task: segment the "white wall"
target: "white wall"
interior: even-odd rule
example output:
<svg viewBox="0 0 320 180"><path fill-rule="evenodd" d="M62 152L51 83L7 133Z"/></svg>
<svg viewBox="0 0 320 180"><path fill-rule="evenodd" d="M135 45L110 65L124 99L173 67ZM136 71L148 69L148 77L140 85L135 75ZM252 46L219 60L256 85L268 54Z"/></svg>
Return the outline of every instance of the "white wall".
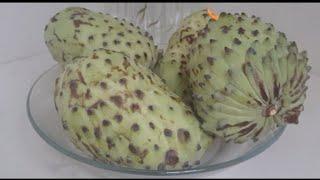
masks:
<svg viewBox="0 0 320 180"><path fill-rule="evenodd" d="M10 61L20 59L32 55L46 52L47 50L43 40L43 29L50 17L63 8L70 6L82 6L94 10L121 14L125 14L120 11L128 11L128 9L121 9L121 4L113 3L112 4L106 3L102 4L96 3L11 3L1 3L0 8L1 25L0 32L0 63L6 63ZM239 12L243 11L250 15L254 14L261 17L264 21L273 23L277 29L286 33L287 37L291 40L295 40L300 48L308 50L310 61L313 66L313 73L320 74L320 52L318 49L320 38L319 34L320 30L320 4L306 3L254 3L192 3L190 4L183 4L185 11L206 7L210 7L219 12L226 11L235 12ZM156 3L162 8L163 3ZM168 11L167 18L172 18ZM175 6L172 3L168 6Z"/></svg>

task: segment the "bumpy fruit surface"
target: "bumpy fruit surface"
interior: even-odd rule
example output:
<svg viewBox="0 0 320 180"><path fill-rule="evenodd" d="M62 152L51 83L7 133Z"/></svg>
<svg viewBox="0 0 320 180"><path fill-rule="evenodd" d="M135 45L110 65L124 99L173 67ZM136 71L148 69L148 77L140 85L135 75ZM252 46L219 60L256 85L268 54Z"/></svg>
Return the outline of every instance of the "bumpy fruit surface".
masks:
<svg viewBox="0 0 320 180"><path fill-rule="evenodd" d="M263 22L256 16L249 17L244 13L239 14L221 13L217 21L209 23L205 36L198 38L191 52L190 69L190 83L193 93L193 101L196 112L204 121L202 126L207 132L224 137L228 140L240 143L251 139L256 140L264 134L269 132L276 127L282 124L289 123L298 123L298 118L303 108L303 104L305 100L307 87L306 82L309 78L308 72L312 68L307 64L308 60L306 51L299 52L295 42L288 42L284 33L276 31L272 24Z"/></svg>
<svg viewBox="0 0 320 180"><path fill-rule="evenodd" d="M208 23L211 18L207 15L207 11L206 9L194 12L190 15L183 19L178 30L171 36L168 46L164 54L162 59L160 59L155 72L162 78L172 91L173 91L180 96L187 100L190 94L188 90L188 79L186 71L187 64L189 63L189 58L188 54L192 44L199 35L199 30L203 30Z"/></svg>
<svg viewBox="0 0 320 180"><path fill-rule="evenodd" d="M55 86L55 106L62 120L63 126L70 136L74 144L80 149L90 153L95 157L103 161L136 168L155 169L178 169L190 167L199 163L199 160L206 150L211 139L200 129L200 125L190 109L184 105L179 97L168 90L159 77L143 66L134 62L130 57L118 52L103 49L99 49L78 61L67 64L63 73L57 78Z"/></svg>
<svg viewBox="0 0 320 180"><path fill-rule="evenodd" d="M78 56L83 56L87 53L90 53L93 49L102 48L128 53L128 56L144 66L152 68L156 61L157 52L152 37L131 23L126 22L124 19L121 20L108 14L97 13L84 8L76 7L69 7L59 12L49 20L51 21L46 26L44 35L46 44L54 59L61 63L68 63Z"/></svg>

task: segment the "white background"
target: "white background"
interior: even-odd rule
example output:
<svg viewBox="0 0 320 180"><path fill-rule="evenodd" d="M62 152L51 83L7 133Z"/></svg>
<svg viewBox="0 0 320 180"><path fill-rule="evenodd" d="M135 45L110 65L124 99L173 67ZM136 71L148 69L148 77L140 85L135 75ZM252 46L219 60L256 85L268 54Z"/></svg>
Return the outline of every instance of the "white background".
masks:
<svg viewBox="0 0 320 180"><path fill-rule="evenodd" d="M82 6L93 10L104 11L108 5L93 3L45 3L9 4L1 3L0 8L1 25L0 30L0 117L1 122L0 127L0 177L138 177L142 176L127 175L95 168L73 160L58 152L45 143L33 130L28 120L25 107L28 90L35 79L45 70L55 64L48 52L43 39L43 30L50 17L63 8L70 6ZM320 4L304 3L294 4L282 3L276 4L272 3L266 4L245 3L241 4L235 3L207 3L203 4L191 4L190 7L197 8L209 6L218 12L226 11L235 12L243 11L250 15L254 14L260 17L265 21L273 23L278 30L285 32L288 38L297 42L299 48L307 50L312 68L312 81L314 85L310 87L309 96L299 126L290 125L277 142L261 154L254 158L216 174L212 173L207 173L178 177L207 177L228 178L237 177L241 178L254 177L320 177L320 137L319 133L320 121L318 117L319 105L320 79L316 76L320 76L320 52L319 48L320 36Z"/></svg>

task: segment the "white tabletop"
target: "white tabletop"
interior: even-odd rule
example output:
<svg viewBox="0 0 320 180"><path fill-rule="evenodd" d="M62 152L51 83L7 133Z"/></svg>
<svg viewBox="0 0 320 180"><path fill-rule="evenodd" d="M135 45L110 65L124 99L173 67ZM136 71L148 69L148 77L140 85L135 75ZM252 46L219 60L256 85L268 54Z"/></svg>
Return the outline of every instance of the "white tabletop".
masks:
<svg viewBox="0 0 320 180"><path fill-rule="evenodd" d="M109 171L96 168L77 161L66 156L57 151L47 144L35 131L30 124L26 111L26 100L28 91L36 78L55 63L44 46L34 51L33 55L25 56L18 54L22 52L17 50L18 58L9 58L9 55L16 52L13 48L18 47L11 43L11 52L7 51L5 58L0 60L0 117L1 121L0 136L0 141L2 144L0 150L0 177L57 178L69 178L122 177L127 177L142 178L142 176L137 176ZM301 115L299 125L289 125L278 141L258 156L218 173L213 172L175 177L200 177L205 178L209 177L222 178L270 178L274 177L303 178L320 177L320 133L319 129L320 125L319 114L320 110L319 106L320 98L320 78L313 75L311 79L313 83L308 92L308 98L305 104L305 110ZM298 38L309 51L310 56L314 63L315 67L319 67L319 43L311 40L314 38L319 38L318 30L308 32L313 33L317 32L317 36L311 37L301 31L297 32L292 30L290 36L296 39ZM319 74L320 69L315 68L313 71ZM8 47L4 42L0 42L1 46ZM22 48L28 48L28 42ZM320 28L314 24L313 28ZM43 26L40 24L37 29ZM35 40L40 41L41 37ZM232 6L232 4L224 6ZM313 17L319 19L319 14L318 17ZM18 28L23 29L17 25Z"/></svg>

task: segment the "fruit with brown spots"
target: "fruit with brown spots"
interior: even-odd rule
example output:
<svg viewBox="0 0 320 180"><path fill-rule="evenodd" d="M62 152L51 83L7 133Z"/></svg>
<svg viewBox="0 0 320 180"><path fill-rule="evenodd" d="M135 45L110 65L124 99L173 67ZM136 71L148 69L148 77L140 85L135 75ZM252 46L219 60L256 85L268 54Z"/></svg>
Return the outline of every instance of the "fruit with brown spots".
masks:
<svg viewBox="0 0 320 180"><path fill-rule="evenodd" d="M99 13L86 9L78 7L71 7L64 9L54 16L48 23L44 31L44 38L47 46L54 59L62 65L78 59L78 56L85 56L93 50L96 49L103 48L126 53L130 57L135 58L138 63L151 68L155 65L157 57L157 51L151 36L147 35L143 35L139 33L141 30L123 19L120 20L110 15Z"/></svg>
<svg viewBox="0 0 320 180"><path fill-rule="evenodd" d="M297 123L299 115L303 110L303 104L306 98L307 87L306 82L309 78L309 72L311 68L308 64L308 58L305 51L299 51L295 42L289 42L284 33L275 30L272 24L263 22L259 17L249 17L244 14L234 14L221 13L218 21L209 21L208 28L204 36L199 36L191 51L189 64L190 74L189 81L193 95L193 103L196 113L202 118L203 122L202 126L207 132L223 137L228 141L233 141L239 143L247 141L251 139L256 140L281 125L288 123Z"/></svg>
<svg viewBox="0 0 320 180"><path fill-rule="evenodd" d="M59 116L64 120L63 125L75 144L84 151L90 153L99 159L104 160L108 155L108 161L135 168L166 169L181 169L186 166L185 161L193 165L201 158L211 140L200 128L200 124L192 113L189 107L182 103L180 97L168 90L167 86L150 70L134 61L124 54L109 50L99 49L76 61L66 65L64 70L60 75L55 87L55 91L64 93L62 97L56 93L54 99L57 106ZM195 148L199 143L203 147L200 151ZM90 68L85 68L89 61L91 64ZM85 97L89 89L90 98ZM92 60L93 55L98 58ZM109 59L107 64L104 59ZM109 72L113 76L108 76ZM78 72L82 73L80 77Z"/></svg>
<svg viewBox="0 0 320 180"><path fill-rule="evenodd" d="M185 102L189 104L191 100L190 95L188 80L188 73L187 64L189 63L190 59L188 55L192 45L201 33L200 34L200 30L203 30L209 22L210 18L207 14L207 9L201 9L203 10L196 11L182 20L179 27L176 31L170 38L167 48L162 57L157 64L154 70L159 76L163 79L170 89L183 98Z"/></svg>

